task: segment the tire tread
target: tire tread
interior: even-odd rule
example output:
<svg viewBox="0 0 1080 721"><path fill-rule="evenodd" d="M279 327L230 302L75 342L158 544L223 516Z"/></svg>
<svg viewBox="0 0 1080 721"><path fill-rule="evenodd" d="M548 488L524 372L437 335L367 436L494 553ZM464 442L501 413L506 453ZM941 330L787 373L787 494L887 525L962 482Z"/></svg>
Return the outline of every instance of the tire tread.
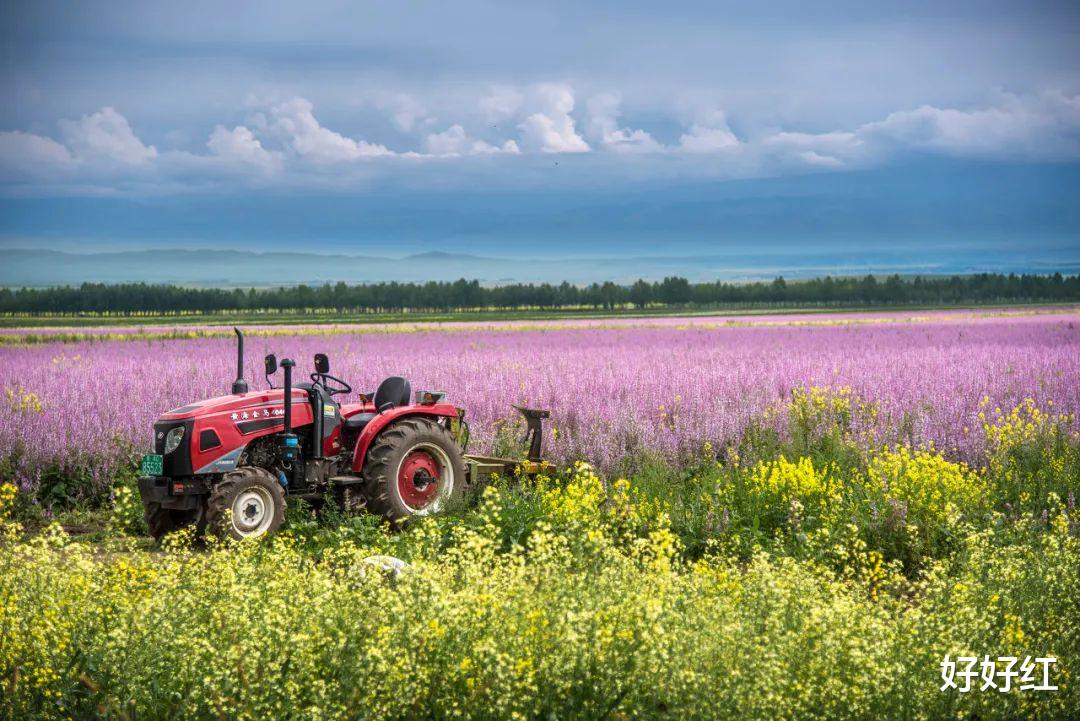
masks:
<svg viewBox="0 0 1080 721"><path fill-rule="evenodd" d="M413 515L395 503L389 484L397 482L395 460L412 442L410 438L422 433L433 433L439 437L440 444L447 453L454 468L455 482L452 492L455 496L463 490L465 479L464 462L460 448L448 429L428 418L406 418L395 422L377 436L367 452L363 468L366 484L367 508L370 512L384 517L394 523L401 523Z"/></svg>
<svg viewBox="0 0 1080 721"><path fill-rule="evenodd" d="M284 491L279 483L267 469L254 466L243 466L225 474L212 490L207 501L206 516L207 527L220 537L240 538L232 529L232 524L229 515L233 497L249 482L269 486L275 501L274 518L266 533L272 533L280 528L284 520L284 511L286 503Z"/></svg>

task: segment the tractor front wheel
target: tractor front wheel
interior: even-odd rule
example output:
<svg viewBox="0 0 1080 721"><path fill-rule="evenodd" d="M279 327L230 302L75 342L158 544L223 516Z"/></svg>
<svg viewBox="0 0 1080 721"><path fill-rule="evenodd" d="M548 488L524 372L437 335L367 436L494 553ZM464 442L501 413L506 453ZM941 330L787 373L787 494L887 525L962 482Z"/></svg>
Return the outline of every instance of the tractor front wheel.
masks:
<svg viewBox="0 0 1080 721"><path fill-rule="evenodd" d="M392 424L378 435L367 454L362 473L367 480L368 510L397 523L414 516L425 516L439 511L463 492L466 472L462 452L448 429L429 418L407 418Z"/></svg>
<svg viewBox="0 0 1080 721"><path fill-rule="evenodd" d="M284 522L284 513L286 504L284 491L278 480L268 471L260 467L245 466L224 475L221 481L216 484L208 499L206 517L208 526L217 536L238 539L260 536L278 530Z"/></svg>
<svg viewBox="0 0 1080 721"><path fill-rule="evenodd" d="M161 540L165 535L194 522L196 515L195 511L162 508L159 503L149 502L144 502L144 514L150 536L156 541Z"/></svg>

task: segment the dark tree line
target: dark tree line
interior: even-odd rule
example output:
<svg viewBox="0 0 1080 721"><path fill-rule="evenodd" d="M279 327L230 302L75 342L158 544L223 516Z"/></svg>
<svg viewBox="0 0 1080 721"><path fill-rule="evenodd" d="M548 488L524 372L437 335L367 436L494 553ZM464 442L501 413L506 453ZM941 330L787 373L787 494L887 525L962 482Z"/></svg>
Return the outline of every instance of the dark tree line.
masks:
<svg viewBox="0 0 1080 721"><path fill-rule="evenodd" d="M835 307L889 305L947 305L995 303L1080 301L1080 276L983 274L965 276L900 278L896 274L880 280L872 276L786 281L781 277L769 282L732 283L723 281L694 283L675 276L656 282L639 280L628 287L609 282L588 285L516 284L489 287L463 279L453 282L349 284L303 285L270 289L213 289L141 284L90 284L40 289L0 289L0 314L148 314L277 311L360 313L405 311L443 311L489 309L609 309L633 307L804 306Z"/></svg>

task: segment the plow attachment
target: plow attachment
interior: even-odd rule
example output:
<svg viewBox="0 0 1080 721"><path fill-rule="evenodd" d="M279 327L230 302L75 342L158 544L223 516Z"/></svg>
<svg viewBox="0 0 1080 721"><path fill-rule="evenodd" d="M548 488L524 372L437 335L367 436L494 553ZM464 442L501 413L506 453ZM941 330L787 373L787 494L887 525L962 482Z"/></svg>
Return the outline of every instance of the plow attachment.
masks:
<svg viewBox="0 0 1080 721"><path fill-rule="evenodd" d="M550 411L515 406L514 407L526 420L526 433L521 442L528 447L526 458L505 458L472 454L465 454L465 460L470 486L489 479L493 476L534 476L554 470L554 465L542 459L543 420L550 418Z"/></svg>

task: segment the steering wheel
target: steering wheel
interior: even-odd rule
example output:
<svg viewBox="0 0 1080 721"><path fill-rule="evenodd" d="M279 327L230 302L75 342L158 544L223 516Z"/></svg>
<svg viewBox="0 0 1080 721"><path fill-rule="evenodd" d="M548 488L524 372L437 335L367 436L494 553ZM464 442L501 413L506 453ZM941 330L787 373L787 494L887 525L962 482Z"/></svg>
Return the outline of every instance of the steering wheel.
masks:
<svg viewBox="0 0 1080 721"><path fill-rule="evenodd" d="M347 383L331 375L327 374L312 373L310 377L313 383L318 383L324 387L331 396L339 394L347 394L352 392L352 387ZM328 385L327 381L331 381L337 385L333 387Z"/></svg>

